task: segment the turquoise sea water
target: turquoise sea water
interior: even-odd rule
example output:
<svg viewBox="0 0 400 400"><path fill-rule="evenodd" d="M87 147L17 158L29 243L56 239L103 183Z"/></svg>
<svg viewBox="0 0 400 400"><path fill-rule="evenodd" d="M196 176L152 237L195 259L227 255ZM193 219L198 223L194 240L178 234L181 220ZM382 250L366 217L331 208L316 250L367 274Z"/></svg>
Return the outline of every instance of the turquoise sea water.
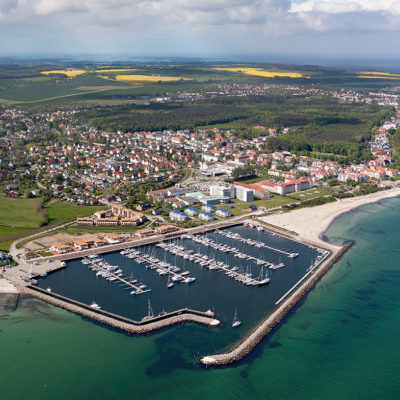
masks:
<svg viewBox="0 0 400 400"><path fill-rule="evenodd" d="M207 328L191 324L175 327L149 336L139 337L122 334L36 300L23 299L16 311L0 309L0 399L20 399L262 399L398 399L400 395L400 289L400 199L388 199L377 205L370 205L341 216L326 233L331 241L355 240L355 244L306 298L267 339L262 342L248 358L233 367L217 369L207 369L192 363L193 355L207 340Z"/></svg>

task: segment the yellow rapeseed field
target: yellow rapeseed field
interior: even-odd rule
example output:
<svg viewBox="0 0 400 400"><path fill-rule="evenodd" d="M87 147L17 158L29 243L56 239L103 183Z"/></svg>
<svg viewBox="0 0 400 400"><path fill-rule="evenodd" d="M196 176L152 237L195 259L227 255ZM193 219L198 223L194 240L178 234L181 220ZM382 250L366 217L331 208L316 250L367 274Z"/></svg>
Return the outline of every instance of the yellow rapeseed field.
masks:
<svg viewBox="0 0 400 400"><path fill-rule="evenodd" d="M141 75L117 75L114 80L121 81L132 81L153 82L169 82L178 81L185 78L178 77L166 76L161 76Z"/></svg>
<svg viewBox="0 0 400 400"><path fill-rule="evenodd" d="M371 75L380 76L378 75L385 76L400 77L400 74L389 73L385 72L369 71L359 71L358 74L363 75Z"/></svg>
<svg viewBox="0 0 400 400"><path fill-rule="evenodd" d="M250 75L265 77L284 77L299 78L303 77L303 74L297 72L287 71L281 71L267 70L255 68L232 67L227 67L225 68L215 68L216 70L225 71L236 72L240 72L245 74Z"/></svg>
<svg viewBox="0 0 400 400"><path fill-rule="evenodd" d="M358 73L359 74L358 78L375 79L393 79L395 80L400 79L400 74L388 73L384 72L370 71L361 71L356 73Z"/></svg>
<svg viewBox="0 0 400 400"><path fill-rule="evenodd" d="M68 76L69 77L74 77L85 73L88 71L82 70L53 70L49 71L43 71L40 73L45 75L54 74L63 74Z"/></svg>

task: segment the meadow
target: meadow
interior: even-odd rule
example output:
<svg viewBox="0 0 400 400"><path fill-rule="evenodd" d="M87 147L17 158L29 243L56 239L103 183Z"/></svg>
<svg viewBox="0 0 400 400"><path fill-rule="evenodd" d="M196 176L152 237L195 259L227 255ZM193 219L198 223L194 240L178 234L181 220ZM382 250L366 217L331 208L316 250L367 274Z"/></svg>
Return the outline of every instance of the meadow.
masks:
<svg viewBox="0 0 400 400"><path fill-rule="evenodd" d="M104 209L104 206L86 206L78 205L73 203L60 201L53 201L46 205L45 208L47 211L49 219L49 224L53 224L62 222L80 216L85 216L93 213L99 210Z"/></svg>
<svg viewBox="0 0 400 400"><path fill-rule="evenodd" d="M41 208L42 200L40 199L11 199L1 195L0 198L0 219L2 227L11 229L12 231L16 228L29 229L37 228L41 225L42 219L39 213ZM8 234L14 234L9 231L7 231Z"/></svg>

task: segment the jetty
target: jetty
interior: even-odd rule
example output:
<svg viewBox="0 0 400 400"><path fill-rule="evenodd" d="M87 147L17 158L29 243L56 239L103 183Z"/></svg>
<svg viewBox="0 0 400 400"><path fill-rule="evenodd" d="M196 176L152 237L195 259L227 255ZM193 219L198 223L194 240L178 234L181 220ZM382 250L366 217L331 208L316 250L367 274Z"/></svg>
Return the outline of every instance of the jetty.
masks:
<svg viewBox="0 0 400 400"><path fill-rule="evenodd" d="M106 274L108 275L111 282L118 282L123 284L126 289L132 289L131 294L139 295L151 292L151 289L145 285L135 284L138 282L134 280L129 280L124 279L124 277L119 274L115 273L110 270L106 270ZM91 265L91 269L100 273L104 268L101 264L95 263L97 262L93 260L89 259L84 259Z"/></svg>
<svg viewBox="0 0 400 400"><path fill-rule="evenodd" d="M187 322L194 322L209 326L218 326L221 322L214 318L214 313L209 310L204 312L187 308L180 309L140 321L136 321L110 312L99 309L95 309L88 305L52 292L49 292L36 286L28 285L20 288L21 294L31 296L74 313L78 314L104 324L123 331L134 334L144 334L177 324Z"/></svg>
<svg viewBox="0 0 400 400"><path fill-rule="evenodd" d="M217 230L216 232L221 235L231 239L234 239L247 244L253 246L257 248L264 248L277 252L286 256L290 258L294 258L298 256L299 254L297 253L289 252L285 250L276 248L266 244L264 242L258 241L255 240L242 237L239 233L228 232L226 231ZM261 229L257 229L259 230L263 229L262 227Z"/></svg>
<svg viewBox="0 0 400 400"><path fill-rule="evenodd" d="M314 286L353 244L353 242L348 242L330 258L311 274L309 279L306 281L288 298L265 320L242 342L237 345L231 352L226 353L211 355L203 357L200 361L203 365L212 366L221 366L234 363L242 359L250 353L256 345L268 335L271 331L297 304Z"/></svg>

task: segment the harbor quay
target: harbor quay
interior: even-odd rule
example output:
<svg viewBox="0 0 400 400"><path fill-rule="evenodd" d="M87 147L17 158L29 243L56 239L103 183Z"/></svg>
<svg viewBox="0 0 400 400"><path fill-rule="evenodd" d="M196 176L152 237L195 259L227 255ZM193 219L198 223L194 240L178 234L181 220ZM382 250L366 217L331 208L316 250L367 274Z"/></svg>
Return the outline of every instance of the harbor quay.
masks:
<svg viewBox="0 0 400 400"><path fill-rule="evenodd" d="M276 311L275 311L262 322L257 327L245 340L240 343L230 352L206 356L199 361L206 366L222 366L231 364L239 361L245 357L253 350L255 346L263 340L298 303L302 299L353 244L353 242L348 242L333 254L331 258L322 263L319 268L315 270L314 274L297 289L289 298L282 302Z"/></svg>

